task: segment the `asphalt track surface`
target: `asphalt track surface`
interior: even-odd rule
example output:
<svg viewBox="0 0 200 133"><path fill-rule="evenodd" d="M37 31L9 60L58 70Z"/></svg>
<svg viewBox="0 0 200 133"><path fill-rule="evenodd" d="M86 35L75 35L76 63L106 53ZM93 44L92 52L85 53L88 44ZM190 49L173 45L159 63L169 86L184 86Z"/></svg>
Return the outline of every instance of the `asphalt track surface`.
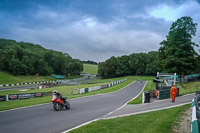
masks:
<svg viewBox="0 0 200 133"><path fill-rule="evenodd" d="M127 102L133 97L137 96L142 90L146 82L135 81L129 85L118 91L112 93L102 94L69 100L72 109L68 110L54 111L51 103L35 106L31 107L8 111L0 112L0 133L9 133L13 132L18 133L59 133L67 130L87 122L101 117L115 110L123 105Z"/></svg>

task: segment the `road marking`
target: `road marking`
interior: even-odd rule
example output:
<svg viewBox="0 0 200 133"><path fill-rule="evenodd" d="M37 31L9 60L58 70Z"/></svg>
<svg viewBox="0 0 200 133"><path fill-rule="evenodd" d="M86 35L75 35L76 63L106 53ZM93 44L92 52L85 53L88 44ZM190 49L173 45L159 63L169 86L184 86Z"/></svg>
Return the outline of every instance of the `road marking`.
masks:
<svg viewBox="0 0 200 133"><path fill-rule="evenodd" d="M96 121L101 120L101 118L98 118L87 122L80 125L67 130L61 133L65 133L73 130L81 127ZM120 109L124 107L130 100L123 105L115 110L110 112L111 113L106 114L106 115L110 114L111 114L115 111ZM148 81L147 80L143 88L139 94L133 98L133 100L139 96L144 89ZM128 86L128 85L122 88L122 89ZM136 81L132 82L133 83ZM130 85L130 84L129 83L129 85ZM120 90L121 90L121 89L120 88ZM118 91L119 91L119 90L118 89ZM113 92L112 91L112 93L113 93ZM104 115L104 116L105 116L105 115Z"/></svg>
<svg viewBox="0 0 200 133"><path fill-rule="evenodd" d="M133 115L145 113L155 111L166 109L177 107L182 106L187 104L191 104L191 102L187 102L187 103L180 104L166 107L155 109L143 111L132 113L121 115L114 116L105 118L98 119L100 120L103 120L116 118L121 117Z"/></svg>
<svg viewBox="0 0 200 133"><path fill-rule="evenodd" d="M12 109L1 111L0 112L0 113L5 112L12 111L16 110L23 109L31 107L34 107L47 104L50 104L50 102L48 103L39 104L30 106L23 107Z"/></svg>
<svg viewBox="0 0 200 133"><path fill-rule="evenodd" d="M104 116L109 115L116 111L121 109L122 108L128 104L126 103L128 103L132 100L130 100L123 105L115 110L110 112L111 113L109 113ZM147 80L143 88L138 95L136 95L133 99L133 100L137 98L141 93L144 89L146 85L148 82Z"/></svg>

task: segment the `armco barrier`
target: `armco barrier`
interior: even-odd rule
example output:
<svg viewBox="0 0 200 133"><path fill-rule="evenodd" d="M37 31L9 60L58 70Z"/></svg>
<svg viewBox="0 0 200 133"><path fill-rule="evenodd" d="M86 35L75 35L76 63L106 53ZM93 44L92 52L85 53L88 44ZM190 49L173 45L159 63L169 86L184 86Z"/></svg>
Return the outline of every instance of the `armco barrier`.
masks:
<svg viewBox="0 0 200 133"><path fill-rule="evenodd" d="M95 91L101 89L107 88L118 84L123 82L127 80L128 79L124 79L114 82L111 83L106 85L96 86L97 87L84 88L80 89L80 94L87 93L88 92Z"/></svg>
<svg viewBox="0 0 200 133"><path fill-rule="evenodd" d="M32 98L41 97L48 96L52 96L52 92L38 92L36 93L31 93L17 94L13 94L2 96L0 96L0 101L4 101L15 100L27 99Z"/></svg>
<svg viewBox="0 0 200 133"><path fill-rule="evenodd" d="M198 102L200 99L200 95L196 95L194 99L192 101L192 107L191 122L191 133L199 133L199 122L198 121L200 120L200 116L198 115L200 115L199 110Z"/></svg>

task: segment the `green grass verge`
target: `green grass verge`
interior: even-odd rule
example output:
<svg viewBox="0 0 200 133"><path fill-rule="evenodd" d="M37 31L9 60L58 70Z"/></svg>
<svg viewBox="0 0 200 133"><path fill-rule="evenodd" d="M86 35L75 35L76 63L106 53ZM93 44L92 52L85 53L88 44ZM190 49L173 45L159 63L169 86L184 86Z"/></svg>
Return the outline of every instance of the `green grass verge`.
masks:
<svg viewBox="0 0 200 133"><path fill-rule="evenodd" d="M195 93L196 91L200 91L200 82L199 81L195 81L195 82L181 83L177 84L179 87L180 91L180 95L183 95L191 93Z"/></svg>
<svg viewBox="0 0 200 133"><path fill-rule="evenodd" d="M94 81L97 83L87 84L83 84L75 86L60 86L49 88L41 89L37 89L31 90L33 89L27 89L27 91L12 90L4 91L0 91L0 95L17 94L28 93L43 92L47 92L52 91L55 89L62 93L63 96L67 96L68 99L74 98L86 96L99 94L100 93L107 93L115 91L125 86L126 86L132 82L133 82L133 76L128 76L130 77L127 77L127 81L112 87L103 89L96 91L91 92L83 94L72 94L72 90L75 88L80 88L78 89L85 88L86 88L98 86L110 83L110 80L115 81L126 78L126 77L116 78L104 80ZM40 98L36 98L20 100L14 100L6 102L0 102L0 111L5 110L22 107L34 105L44 103L50 102L51 101L51 97L44 97ZM92 82L94 82L93 80Z"/></svg>
<svg viewBox="0 0 200 133"><path fill-rule="evenodd" d="M98 65L87 64L83 64L84 72L83 70L84 73L93 74L97 74L98 69Z"/></svg>
<svg viewBox="0 0 200 133"><path fill-rule="evenodd" d="M183 95L193 93L197 92L195 91L200 91L200 82L198 81L194 82L184 83L178 83L177 86L178 86L180 90L179 91L179 95ZM153 83L153 79L155 79L155 77L144 77L146 76L138 77L134 76L135 79L139 79L143 80L148 81L148 82L145 88L144 87L144 91L153 90L155 89L155 83ZM129 102L128 104L138 104L142 103L142 94L140 95L135 99L134 100Z"/></svg>
<svg viewBox="0 0 200 133"><path fill-rule="evenodd" d="M168 109L157 111L141 114L140 114L118 118L113 119L96 121L77 129L70 131L70 133L169 133L171 132L176 120L178 119L185 110L191 107L191 105L186 105L178 107L169 109Z"/></svg>
<svg viewBox="0 0 200 133"><path fill-rule="evenodd" d="M9 84L24 83L28 82L43 81L49 81L56 80L56 79L50 76L37 76L39 77L33 76L14 76L6 72L4 72L0 71L0 85L5 84Z"/></svg>

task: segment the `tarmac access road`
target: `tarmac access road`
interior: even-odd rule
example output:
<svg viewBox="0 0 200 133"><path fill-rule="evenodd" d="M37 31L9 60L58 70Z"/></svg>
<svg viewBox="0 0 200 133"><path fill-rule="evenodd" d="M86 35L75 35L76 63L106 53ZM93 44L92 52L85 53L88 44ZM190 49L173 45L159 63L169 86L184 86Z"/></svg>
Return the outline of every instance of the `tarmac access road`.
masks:
<svg viewBox="0 0 200 133"><path fill-rule="evenodd" d="M108 119L120 117L132 115L137 114L149 112L165 109L181 106L187 104L192 104L192 100L195 96L195 94L187 94L182 96L176 97L175 102L171 102L171 98L167 99L154 101L150 103L139 104L131 105L124 106L124 107L109 114L105 115L98 119Z"/></svg>
<svg viewBox="0 0 200 133"><path fill-rule="evenodd" d="M143 81L142 84L140 81L136 81L121 89L115 92L105 94L101 94L79 98L69 100L72 109L68 110L55 111L51 103L30 107L13 110L7 111L0 111L0 133L8 133L12 132L19 133L59 133L67 130L87 122L101 117L115 110L123 105L141 92L147 82Z"/></svg>
<svg viewBox="0 0 200 133"><path fill-rule="evenodd" d="M23 86L10 86L4 87L0 87L0 91L11 90L24 89L36 88L39 86L37 85L27 85Z"/></svg>

